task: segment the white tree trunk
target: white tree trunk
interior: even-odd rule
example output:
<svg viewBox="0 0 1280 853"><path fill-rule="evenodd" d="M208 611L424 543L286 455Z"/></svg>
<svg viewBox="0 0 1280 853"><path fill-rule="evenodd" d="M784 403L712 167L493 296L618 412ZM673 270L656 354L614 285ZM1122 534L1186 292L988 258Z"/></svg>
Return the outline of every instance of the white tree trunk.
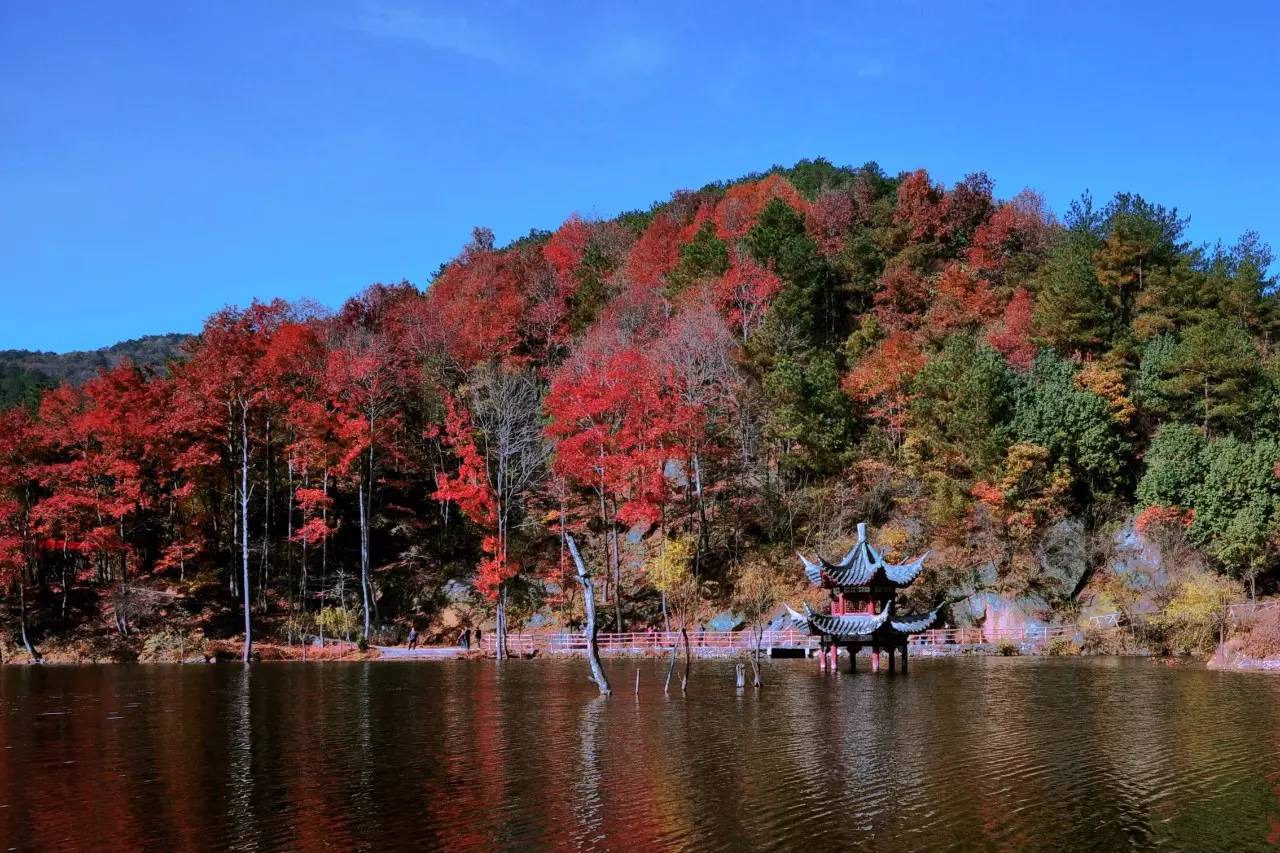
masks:
<svg viewBox="0 0 1280 853"><path fill-rule="evenodd" d="M246 664L250 662L251 647L250 590L250 561L248 519L249 496L248 489L248 416L249 406L247 402L242 402L241 435L241 483L240 494L242 561L242 588L245 636L243 650L242 661Z"/></svg>
<svg viewBox="0 0 1280 853"><path fill-rule="evenodd" d="M566 541L577 570L577 580L583 586L586 615L586 631L588 656L593 680L595 681L601 694L606 696L612 692L601 664L598 651L595 605L591 579L584 564L572 535L566 535Z"/></svg>

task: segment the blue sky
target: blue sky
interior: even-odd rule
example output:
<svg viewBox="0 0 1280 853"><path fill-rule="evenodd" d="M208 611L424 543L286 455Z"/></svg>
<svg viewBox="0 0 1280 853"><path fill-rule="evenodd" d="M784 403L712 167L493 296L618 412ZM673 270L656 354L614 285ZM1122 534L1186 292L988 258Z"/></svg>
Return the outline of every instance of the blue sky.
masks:
<svg viewBox="0 0 1280 853"><path fill-rule="evenodd" d="M711 3L537 3L321 2L115 3L0 0L0 348L79 350L149 333L197 330L208 312L277 295L336 304L373 281L425 281L483 223L503 241L538 227L553 228L573 211L604 216L647 205L672 191L815 155L851 165L875 159L890 173L922 166L949 183L971 171L986 170L1003 197L1032 186L1059 212L1085 188L1101 199L1118 190L1135 191L1190 215L1193 240L1229 242L1251 228L1280 249L1280 64L1275 35L1280 17L1268 3L967 2Z"/></svg>

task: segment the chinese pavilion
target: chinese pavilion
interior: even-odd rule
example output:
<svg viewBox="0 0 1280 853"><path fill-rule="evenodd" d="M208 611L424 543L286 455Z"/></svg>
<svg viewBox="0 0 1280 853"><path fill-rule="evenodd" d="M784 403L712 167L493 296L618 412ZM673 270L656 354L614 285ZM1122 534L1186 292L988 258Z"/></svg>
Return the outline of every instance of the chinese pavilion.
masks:
<svg viewBox="0 0 1280 853"><path fill-rule="evenodd" d="M872 649L871 665L873 673L880 669L880 650L888 651L889 672L895 669L894 651L900 651L902 671L907 672L907 648L910 635L928 629L937 618L938 608L924 614L905 615L893 612L897 591L911 584L920 573L927 553L905 564L889 564L867 539L865 523L857 525L857 542L839 563L831 563L819 557L817 563L800 554L807 577L813 584L829 591L831 602L829 613L813 613L806 603L803 615L787 607L790 618L797 627L819 638L821 668L836 671L839 647L849 650L851 672L856 669L856 656L864 646Z"/></svg>

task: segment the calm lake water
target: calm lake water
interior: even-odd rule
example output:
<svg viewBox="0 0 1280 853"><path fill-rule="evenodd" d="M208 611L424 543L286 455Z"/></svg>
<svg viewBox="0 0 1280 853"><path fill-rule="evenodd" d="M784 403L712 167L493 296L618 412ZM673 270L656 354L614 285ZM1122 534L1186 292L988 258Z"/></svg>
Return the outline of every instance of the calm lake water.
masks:
<svg viewBox="0 0 1280 853"><path fill-rule="evenodd" d="M696 662L688 696L662 694L660 663L641 662L641 696L632 695L636 662L610 663L617 694L602 702L587 679L585 662L415 662L105 667L0 668L0 848L125 850L412 849L789 850L1266 850L1280 813L1280 677L1175 668L1139 660L980 659L914 660L910 676L820 675L811 661L770 661L763 691L735 691L731 662Z"/></svg>

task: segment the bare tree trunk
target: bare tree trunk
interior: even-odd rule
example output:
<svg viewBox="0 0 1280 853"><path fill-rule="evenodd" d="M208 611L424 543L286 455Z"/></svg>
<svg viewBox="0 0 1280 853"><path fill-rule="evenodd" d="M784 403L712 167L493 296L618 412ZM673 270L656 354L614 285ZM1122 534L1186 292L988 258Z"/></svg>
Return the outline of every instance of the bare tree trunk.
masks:
<svg viewBox="0 0 1280 853"><path fill-rule="evenodd" d="M42 662L42 656L31 642L27 632L27 627L25 601L25 583L26 579L20 570L20 576L18 580L20 607L20 634L22 642L28 653L36 663Z"/></svg>
<svg viewBox="0 0 1280 853"><path fill-rule="evenodd" d="M327 600L327 551L328 535L321 539L321 579L318 594L318 609L322 614ZM328 493L328 470L326 466L322 472L322 493L327 501ZM327 506L322 505L322 521L327 526ZM321 621L319 631L322 648L324 641L324 632L323 621Z"/></svg>
<svg viewBox="0 0 1280 853"><path fill-rule="evenodd" d="M251 652L250 583L250 560L248 518L249 495L248 490L248 402L242 402L241 445L241 486L240 491L242 574L242 587L245 635L242 658L243 663L249 664Z"/></svg>
<svg viewBox="0 0 1280 853"><path fill-rule="evenodd" d="M129 631L128 619L127 615L128 611L128 589L123 576L120 583L119 592L118 605L115 609L115 620L118 633L122 636L127 636Z"/></svg>
<svg viewBox="0 0 1280 853"><path fill-rule="evenodd" d="M269 416L266 421L264 459L263 535L259 585L259 597L260 607L266 608L267 598L266 586L269 579L270 541L270 498L272 486L271 479L271 422Z"/></svg>
<svg viewBox="0 0 1280 853"><path fill-rule="evenodd" d="M761 679L760 658L762 642L763 626L758 624L755 628L755 639L754 648L750 657L753 673L753 686L757 688L761 687Z"/></svg>
<svg viewBox="0 0 1280 853"><path fill-rule="evenodd" d="M495 611L495 658L500 661L509 658L507 642L506 617L507 603L507 586L505 580L499 587Z"/></svg>
<svg viewBox="0 0 1280 853"><path fill-rule="evenodd" d="M575 541L571 535L566 534L566 542L576 566L578 583L583 586L586 615L586 631L588 656L593 680L595 681L601 694L606 696L612 692L601 664L598 651L595 605L591 579L580 555Z"/></svg>
<svg viewBox="0 0 1280 853"><path fill-rule="evenodd" d="M612 548L614 567L614 593L615 615L615 631L620 634L623 632L623 623L621 597L622 593L621 564L620 543L616 527L611 527Z"/></svg>
<svg viewBox="0 0 1280 853"><path fill-rule="evenodd" d="M687 629L687 619L681 619L681 633L683 641L685 653L685 661L681 684L682 693L686 691L689 679L691 666L691 647Z"/></svg>
<svg viewBox="0 0 1280 853"><path fill-rule="evenodd" d="M292 610L296 609L293 605L295 588L294 584L292 554L293 516L294 487L293 482L293 461L291 457L286 459L287 487L285 506L286 513L285 564L286 581Z"/></svg>
<svg viewBox="0 0 1280 853"><path fill-rule="evenodd" d="M361 563L361 583L364 611L364 637L367 642L370 634L372 610L374 603L371 589L370 572L370 539L369 530L372 512L372 497L375 471L373 434L374 430L374 417L369 418L370 436L370 444L368 456L367 478L364 497L360 507Z"/></svg>
<svg viewBox="0 0 1280 853"><path fill-rule="evenodd" d="M358 489L358 495L361 549L361 589L363 605L363 637L367 642L370 632L370 602L368 576L369 554L368 524L367 511L364 496L364 487Z"/></svg>
<svg viewBox="0 0 1280 853"><path fill-rule="evenodd" d="M698 453L694 453L692 457L694 474L695 494L698 508L699 528L699 551L706 550L708 546L708 526L703 487L700 457Z"/></svg>

